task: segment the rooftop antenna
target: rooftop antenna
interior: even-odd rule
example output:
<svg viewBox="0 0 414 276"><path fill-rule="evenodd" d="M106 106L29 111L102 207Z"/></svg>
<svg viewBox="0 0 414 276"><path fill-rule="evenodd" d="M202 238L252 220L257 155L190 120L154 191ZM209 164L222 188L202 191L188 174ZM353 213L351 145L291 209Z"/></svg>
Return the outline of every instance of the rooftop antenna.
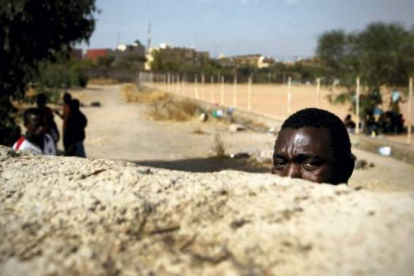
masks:
<svg viewBox="0 0 414 276"><path fill-rule="evenodd" d="M147 34L148 38L147 43L147 52L151 51L150 50L151 44L151 24L152 23L148 22L147 27Z"/></svg>

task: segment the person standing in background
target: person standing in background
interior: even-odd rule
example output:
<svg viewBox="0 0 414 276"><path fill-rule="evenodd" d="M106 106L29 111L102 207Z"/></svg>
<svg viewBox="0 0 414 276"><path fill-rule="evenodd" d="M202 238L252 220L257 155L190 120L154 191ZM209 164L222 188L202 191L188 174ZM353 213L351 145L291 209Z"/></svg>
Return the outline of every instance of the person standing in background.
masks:
<svg viewBox="0 0 414 276"><path fill-rule="evenodd" d="M56 124L54 120L54 117L52 109L47 106L47 99L46 95L42 93L37 96L37 101L36 99L38 109L42 112L45 120L45 132L51 136L56 146L58 141L60 137L58 129Z"/></svg>
<svg viewBox="0 0 414 276"><path fill-rule="evenodd" d="M70 106L72 99L72 98L71 94L67 93L66 92L63 96L63 112L61 115L59 112L55 112L63 121L62 127L63 133L63 143L65 156L70 156L74 149L74 145L73 144L72 145L68 136L67 128L67 124L70 114Z"/></svg>
<svg viewBox="0 0 414 276"><path fill-rule="evenodd" d="M68 143L74 147L68 152L68 156L74 156L86 158L86 153L84 147L83 142L86 136L85 133L85 129L87 125L87 119L84 114L80 110L80 104L79 100L73 99L70 105L70 113L67 122L66 127L66 131L68 138Z"/></svg>

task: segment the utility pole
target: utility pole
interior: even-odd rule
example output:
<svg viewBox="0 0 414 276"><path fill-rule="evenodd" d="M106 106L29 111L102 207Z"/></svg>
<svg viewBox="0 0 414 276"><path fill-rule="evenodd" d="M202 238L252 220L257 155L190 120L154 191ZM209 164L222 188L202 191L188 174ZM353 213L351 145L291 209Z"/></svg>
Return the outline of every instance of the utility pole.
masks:
<svg viewBox="0 0 414 276"><path fill-rule="evenodd" d="M356 128L355 133L358 134L359 134L360 130L360 110L360 79L358 76L356 79L356 123Z"/></svg>
<svg viewBox="0 0 414 276"><path fill-rule="evenodd" d="M117 48L120 42L120 32L117 32L117 39L116 48Z"/></svg>
<svg viewBox="0 0 414 276"><path fill-rule="evenodd" d="M412 107L413 89L413 78L410 78L409 81L409 88L408 107L408 115L407 134L407 142L410 146L411 144L411 140L412 122Z"/></svg>
<svg viewBox="0 0 414 276"><path fill-rule="evenodd" d="M148 22L147 27L147 40L148 38L147 43L147 53L149 53L151 45L151 24L152 23Z"/></svg>
<svg viewBox="0 0 414 276"><path fill-rule="evenodd" d="M288 87L287 104L287 112L288 116L291 115L291 105L292 95L292 91L291 78L289 75L288 80Z"/></svg>

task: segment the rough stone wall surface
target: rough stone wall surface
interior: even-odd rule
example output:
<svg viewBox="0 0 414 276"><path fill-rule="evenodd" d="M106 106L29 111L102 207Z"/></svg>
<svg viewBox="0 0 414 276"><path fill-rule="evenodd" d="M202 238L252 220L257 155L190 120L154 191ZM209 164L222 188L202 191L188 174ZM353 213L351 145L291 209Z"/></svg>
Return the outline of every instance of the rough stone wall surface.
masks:
<svg viewBox="0 0 414 276"><path fill-rule="evenodd" d="M301 180L284 179L269 175L225 171L218 173L190 173L142 167L126 162L72 158L35 156L23 153L17 153L0 146L0 275L412 275L414 268L414 193L382 193L353 189L344 186L315 185Z"/></svg>

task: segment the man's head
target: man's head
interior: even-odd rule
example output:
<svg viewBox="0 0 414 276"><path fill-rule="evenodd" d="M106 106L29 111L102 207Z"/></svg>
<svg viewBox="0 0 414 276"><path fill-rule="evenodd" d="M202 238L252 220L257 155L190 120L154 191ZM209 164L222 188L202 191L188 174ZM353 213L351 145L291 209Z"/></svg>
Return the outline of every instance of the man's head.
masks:
<svg viewBox="0 0 414 276"><path fill-rule="evenodd" d="M299 111L289 117L283 124L276 140L273 157L273 164L272 173L282 176L294 178L301 178L312 182L333 184L346 183L352 174L354 167L354 160L351 150L351 145L348 133L343 123L336 115L324 110L313 108L307 108Z"/></svg>
<svg viewBox="0 0 414 276"><path fill-rule="evenodd" d="M45 121L43 115L43 114L40 109L34 108L28 108L24 113L24 126L25 126L27 130L26 134L28 138L34 140L38 139L42 139L45 133Z"/></svg>
<svg viewBox="0 0 414 276"><path fill-rule="evenodd" d="M72 99L72 98L71 94L67 93L66 92L63 96L63 100L65 104L70 104L70 103Z"/></svg>
<svg viewBox="0 0 414 276"><path fill-rule="evenodd" d="M47 98L45 94L41 93L43 94L39 94L37 97L37 106L40 108L45 106L47 102Z"/></svg>
<svg viewBox="0 0 414 276"><path fill-rule="evenodd" d="M72 100L70 104L70 108L72 112L76 112L79 111L80 105L80 104L79 100L75 99L73 100Z"/></svg>

